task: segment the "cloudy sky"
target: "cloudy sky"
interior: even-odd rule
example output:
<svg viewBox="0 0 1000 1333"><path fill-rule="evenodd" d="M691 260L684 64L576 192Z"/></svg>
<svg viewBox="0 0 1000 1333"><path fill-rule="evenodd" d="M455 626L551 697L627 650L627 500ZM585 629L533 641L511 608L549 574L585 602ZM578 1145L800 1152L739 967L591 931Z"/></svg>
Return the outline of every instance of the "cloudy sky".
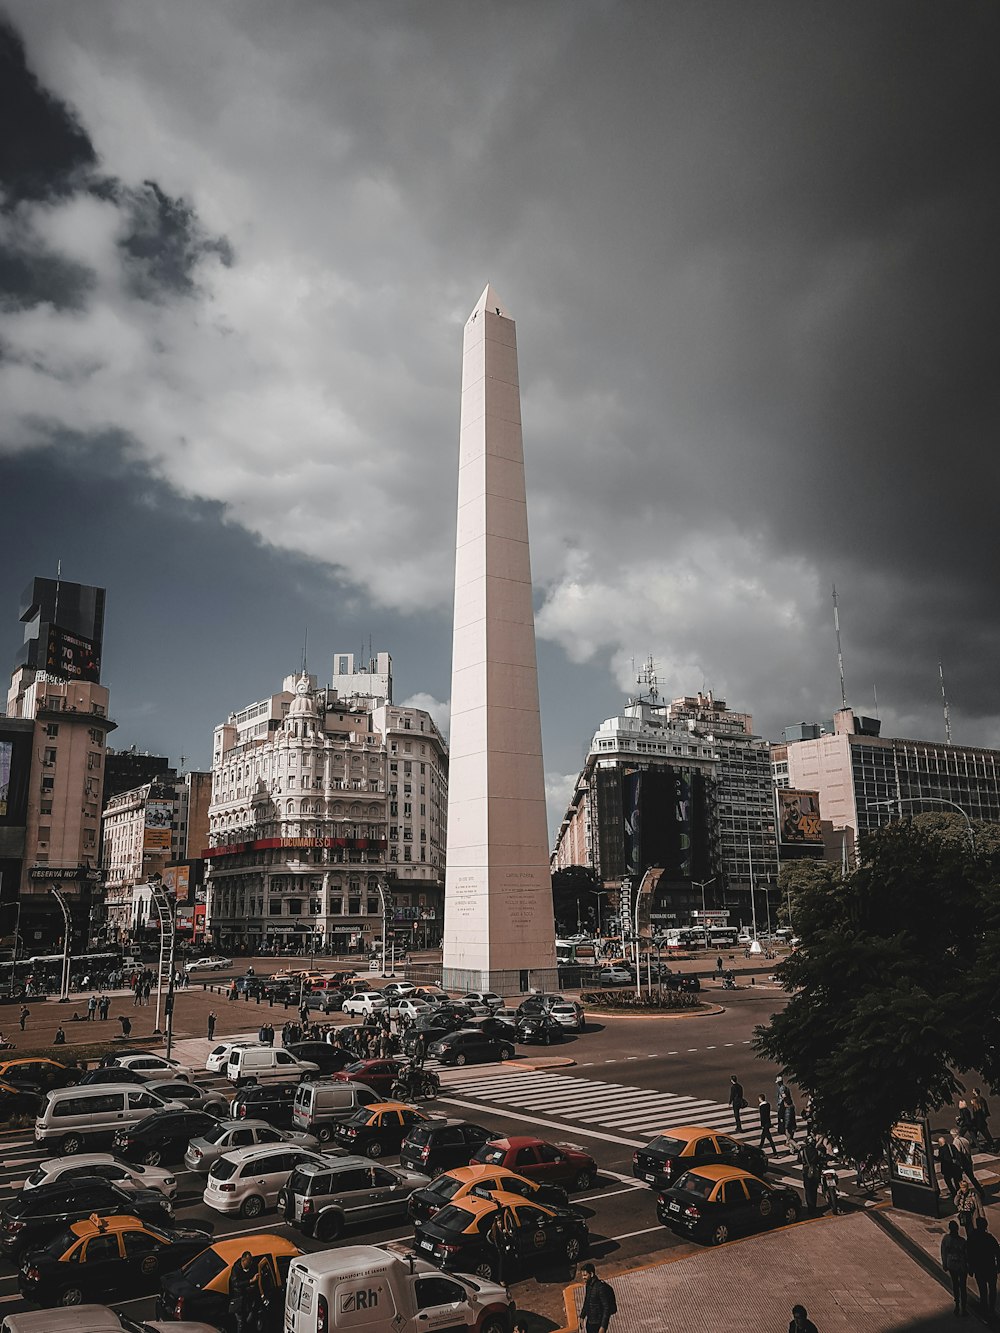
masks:
<svg viewBox="0 0 1000 1333"><path fill-rule="evenodd" d="M886 732L934 739L944 735L936 664L945 660L955 740L1000 746L997 577L1000 20L995 4L906 0L663 0L429 0L425 3L148 0L0 0L0 657L10 662L19 641L18 592L37 573L109 587L105 664L119 740L207 767L213 725L297 667L308 627L310 668L327 678L333 650L390 649L400 698L448 699L461 334L468 313L490 280L517 321L547 769L555 818L597 723L618 709L640 660L651 654L665 695L712 688L776 739L786 723L829 716L840 700L830 590L839 587L849 702L871 713L875 687Z"/></svg>

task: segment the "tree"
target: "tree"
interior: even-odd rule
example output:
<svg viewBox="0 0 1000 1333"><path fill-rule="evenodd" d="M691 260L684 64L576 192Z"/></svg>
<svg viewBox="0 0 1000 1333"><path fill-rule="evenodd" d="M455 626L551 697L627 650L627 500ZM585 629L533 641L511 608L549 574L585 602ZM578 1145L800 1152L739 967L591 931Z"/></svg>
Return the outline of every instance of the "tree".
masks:
<svg viewBox="0 0 1000 1333"><path fill-rule="evenodd" d="M827 861L803 858L781 862L778 880L778 891L779 895L778 918L780 923L797 931L796 904L801 893L813 889L829 889L840 877L840 868Z"/></svg>
<svg viewBox="0 0 1000 1333"><path fill-rule="evenodd" d="M792 996L785 1008L755 1030L754 1049L780 1065L788 1077L813 1096L817 1125L850 1156L861 1159L882 1151L890 1126L902 1116L925 1113L952 1101L963 1088L959 1076L976 1069L994 1093L1000 1086L1000 897L1000 852L995 829L978 824L975 856L963 819L934 815L895 823L860 841L861 864L849 877L804 877L792 909L802 946L778 967L777 974Z"/></svg>
<svg viewBox="0 0 1000 1333"><path fill-rule="evenodd" d="M580 925L587 925L596 920L597 899L592 896L592 891L601 887L595 870L590 867L573 865L556 871L552 876L553 908L557 932L568 934L576 933Z"/></svg>

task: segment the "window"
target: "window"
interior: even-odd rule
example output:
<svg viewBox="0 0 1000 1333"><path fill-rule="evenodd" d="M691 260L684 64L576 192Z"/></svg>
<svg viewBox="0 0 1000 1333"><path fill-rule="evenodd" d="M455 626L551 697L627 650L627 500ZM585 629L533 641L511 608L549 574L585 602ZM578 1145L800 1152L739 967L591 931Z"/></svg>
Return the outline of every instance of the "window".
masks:
<svg viewBox="0 0 1000 1333"><path fill-rule="evenodd" d="M348 900L348 914L353 916L360 915L360 898L356 897L350 897Z"/></svg>
<svg viewBox="0 0 1000 1333"><path fill-rule="evenodd" d="M86 1260L87 1264L99 1263L103 1261L115 1260L119 1259L119 1241L117 1235L93 1236L89 1241L86 1248Z"/></svg>
<svg viewBox="0 0 1000 1333"><path fill-rule="evenodd" d="M130 1232L124 1234L123 1238L126 1258L132 1258L145 1256L159 1249L161 1242L147 1232Z"/></svg>
<svg viewBox="0 0 1000 1333"><path fill-rule="evenodd" d="M272 897L269 902L269 916L281 916L282 912L282 903L281 899Z"/></svg>
<svg viewBox="0 0 1000 1333"><path fill-rule="evenodd" d="M57 749L54 747L46 747L44 753L44 763L49 766L55 764L57 757Z"/></svg>
<svg viewBox="0 0 1000 1333"><path fill-rule="evenodd" d="M415 1286L416 1301L419 1309L423 1310L465 1301L468 1299L466 1290L457 1283L445 1277L430 1276L417 1279Z"/></svg>
<svg viewBox="0 0 1000 1333"><path fill-rule="evenodd" d="M59 730L59 724L53 723L47 723L45 730L47 737L54 738L58 736Z"/></svg>
<svg viewBox="0 0 1000 1333"><path fill-rule="evenodd" d="M288 899L288 910L290 915L302 915L302 904L303 900L299 899Z"/></svg>
<svg viewBox="0 0 1000 1333"><path fill-rule="evenodd" d="M99 769L101 766L101 755L99 751L90 751L88 754L88 769L91 770Z"/></svg>
<svg viewBox="0 0 1000 1333"><path fill-rule="evenodd" d="M367 913L371 915L377 914L379 911L379 903L378 899L369 897L367 900Z"/></svg>
<svg viewBox="0 0 1000 1333"><path fill-rule="evenodd" d="M46 843L50 840L51 832L50 826L40 826L38 828L38 838L39 842Z"/></svg>

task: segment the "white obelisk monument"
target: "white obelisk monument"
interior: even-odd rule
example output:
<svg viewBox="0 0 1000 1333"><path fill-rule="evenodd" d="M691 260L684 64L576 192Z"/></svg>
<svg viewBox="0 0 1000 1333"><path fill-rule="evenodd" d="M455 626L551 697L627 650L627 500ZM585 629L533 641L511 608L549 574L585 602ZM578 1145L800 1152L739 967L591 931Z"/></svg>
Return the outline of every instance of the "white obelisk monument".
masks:
<svg viewBox="0 0 1000 1333"><path fill-rule="evenodd" d="M515 325L491 286L487 287L465 325L463 363L455 585L443 978L445 986L513 993L531 987L555 988L557 984L523 457Z"/></svg>

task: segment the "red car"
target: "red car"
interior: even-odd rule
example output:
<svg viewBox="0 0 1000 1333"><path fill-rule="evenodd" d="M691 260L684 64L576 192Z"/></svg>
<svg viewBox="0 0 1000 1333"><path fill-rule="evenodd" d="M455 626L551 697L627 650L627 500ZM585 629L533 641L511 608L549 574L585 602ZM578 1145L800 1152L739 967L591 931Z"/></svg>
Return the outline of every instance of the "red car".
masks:
<svg viewBox="0 0 1000 1333"><path fill-rule="evenodd" d="M387 1059L363 1059L346 1066L331 1077L338 1081L353 1081L361 1083L388 1098L394 1083L398 1078L406 1062L391 1058Z"/></svg>
<svg viewBox="0 0 1000 1333"><path fill-rule="evenodd" d="M481 1146L472 1157L471 1164L479 1163L506 1168L530 1179L582 1190L589 1188L597 1177L597 1164L589 1154L571 1145L553 1145L535 1137L519 1136L495 1139Z"/></svg>

